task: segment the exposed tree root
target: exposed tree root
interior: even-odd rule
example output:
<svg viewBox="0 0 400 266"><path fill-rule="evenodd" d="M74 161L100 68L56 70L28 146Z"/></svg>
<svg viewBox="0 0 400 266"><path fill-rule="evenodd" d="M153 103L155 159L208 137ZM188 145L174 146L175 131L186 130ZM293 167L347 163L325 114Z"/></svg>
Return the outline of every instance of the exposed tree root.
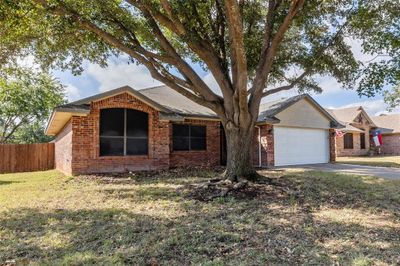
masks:
<svg viewBox="0 0 400 266"><path fill-rule="evenodd" d="M229 193L236 190L240 190L247 186L248 182L249 181L241 181L236 183L232 186L229 186L225 188L221 189L221 191L217 194L213 195L208 198L208 200L212 200L219 197L224 197L228 195L228 193Z"/></svg>
<svg viewBox="0 0 400 266"><path fill-rule="evenodd" d="M291 192L286 189L287 184L278 178L272 178L260 175L254 180L250 181L242 178L236 181L232 181L225 178L223 174L215 178L211 179L206 182L190 186L190 190L189 197L202 201L211 201L217 198L223 198L231 195L236 198L250 198L257 197L263 194L265 190L274 191L279 194L287 194Z"/></svg>

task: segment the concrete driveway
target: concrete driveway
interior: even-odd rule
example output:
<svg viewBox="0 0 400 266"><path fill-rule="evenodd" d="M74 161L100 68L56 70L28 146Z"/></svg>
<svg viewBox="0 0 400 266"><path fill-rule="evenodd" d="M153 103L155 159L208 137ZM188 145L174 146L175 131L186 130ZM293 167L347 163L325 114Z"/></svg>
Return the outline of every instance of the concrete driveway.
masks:
<svg viewBox="0 0 400 266"><path fill-rule="evenodd" d="M400 179L400 168L380 167L366 166L346 164L331 164L326 164L301 165L285 167L279 167L282 168L300 168L319 171L324 171L342 173L346 174L365 175L380 177L388 179Z"/></svg>

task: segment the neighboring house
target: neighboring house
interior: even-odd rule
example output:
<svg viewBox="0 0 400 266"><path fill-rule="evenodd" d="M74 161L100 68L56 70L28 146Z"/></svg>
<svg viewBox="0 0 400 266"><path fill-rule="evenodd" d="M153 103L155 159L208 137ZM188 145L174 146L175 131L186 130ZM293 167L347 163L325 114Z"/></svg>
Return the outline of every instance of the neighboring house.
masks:
<svg viewBox="0 0 400 266"><path fill-rule="evenodd" d="M55 136L55 156L56 168L68 174L75 174L145 170L157 170L180 166L213 165L223 164L226 159L226 152L224 134L219 120L214 112L193 102L166 86L162 86L137 91L127 86L57 107L53 112L45 133ZM337 120L308 95L300 95L285 100L264 104L260 108L260 113L255 131L253 159L255 165L265 167L300 164L323 163L335 160L334 128L340 126Z"/></svg>
<svg viewBox="0 0 400 266"><path fill-rule="evenodd" d="M367 155L369 151L370 147L370 135L371 129L377 127L373 121L366 112L363 107L359 106L357 107L353 107L337 109L327 109L328 112L337 119L337 121L342 124L346 126L339 130L345 133L343 136L336 136L336 150L337 156L356 156Z"/></svg>
<svg viewBox="0 0 400 266"><path fill-rule="evenodd" d="M393 114L391 115L383 114L379 116L372 117L372 119L382 134L382 141L383 143L380 149L382 155L400 155L400 114Z"/></svg>

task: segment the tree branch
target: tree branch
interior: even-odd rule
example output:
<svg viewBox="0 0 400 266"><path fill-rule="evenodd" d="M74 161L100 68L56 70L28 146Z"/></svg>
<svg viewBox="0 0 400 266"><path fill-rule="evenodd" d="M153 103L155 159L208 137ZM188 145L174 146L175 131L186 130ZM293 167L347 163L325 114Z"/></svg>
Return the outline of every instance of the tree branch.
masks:
<svg viewBox="0 0 400 266"><path fill-rule="evenodd" d="M262 97L263 97L282 91L289 90L293 88L299 83L308 75L311 73L314 65L327 49L334 45L343 32L346 26L348 25L349 21L349 17L351 16L351 12L350 11L350 15L346 20L339 28L335 34L331 37L327 38L326 45L323 46L318 49L313 53L313 57L314 59L313 63L306 68L301 75L298 76L291 84L272 89L263 92Z"/></svg>
<svg viewBox="0 0 400 266"><path fill-rule="evenodd" d="M227 16L229 33L231 56L231 63L233 82L233 86L235 91L234 96L238 100L239 106L243 119L247 120L248 109L247 98L247 62L245 50L244 45L244 41L242 20L238 4L236 0L225 0L225 8Z"/></svg>
<svg viewBox="0 0 400 266"><path fill-rule="evenodd" d="M190 79L193 84L196 91L201 94L209 101L222 102L222 99L217 95L211 91L211 90L205 83L189 65L186 61L184 61L171 44L167 39L158 26L156 22L149 12L146 9L144 14L147 19L152 30L156 37L159 41L162 48L169 54L171 58L173 58L175 62L174 64L181 73L183 75Z"/></svg>
<svg viewBox="0 0 400 266"><path fill-rule="evenodd" d="M164 83L195 102L212 109L217 112L221 112L221 106L218 106L217 102L210 102L186 90L189 89L193 90L193 86L188 85L188 83L184 82L164 69L162 69L160 64L153 58L146 58L137 51L127 46L114 36L100 28L91 22L82 18L73 11L68 9L64 6L60 7L49 7L46 0L33 0L43 7L48 9L54 13L61 16L68 16L71 18L82 27L96 34L97 36L110 45L115 47L134 58L147 67L150 72L152 77ZM164 75L160 73L157 69L161 69L163 71ZM179 85L189 86L185 89Z"/></svg>
<svg viewBox="0 0 400 266"><path fill-rule="evenodd" d="M210 43L194 32L189 32L180 21L177 17L170 18L160 12L154 9L145 2L133 0L126 0L130 5L137 8L143 12L143 11L147 10L153 17L157 21L163 26L185 40L189 48L201 58L207 66L215 78L223 94L225 99L232 95L233 90L229 75L226 72L222 66L218 55ZM190 41L194 39L197 41Z"/></svg>
<svg viewBox="0 0 400 266"><path fill-rule="evenodd" d="M273 23L273 16L269 25L266 25L266 33L264 37L264 45L267 45L262 52L259 64L258 64L254 81L250 96L249 103L251 111L253 115L253 119L258 114L259 106L262 96L264 87L270 73L273 63L275 57L279 47L283 39L285 34L291 25L294 18L302 8L305 0L292 0L289 10L283 22L279 27L276 33L272 39L271 44L268 46L271 36L272 28L270 29L267 27L271 27L271 23ZM276 6L271 6L271 9L274 10Z"/></svg>
<svg viewBox="0 0 400 266"><path fill-rule="evenodd" d="M262 97L266 97L267 96L278 92L283 91L289 90L295 87L298 83L302 81L304 77L308 75L311 71L310 70L306 70L289 84L265 91L264 93L263 91Z"/></svg>

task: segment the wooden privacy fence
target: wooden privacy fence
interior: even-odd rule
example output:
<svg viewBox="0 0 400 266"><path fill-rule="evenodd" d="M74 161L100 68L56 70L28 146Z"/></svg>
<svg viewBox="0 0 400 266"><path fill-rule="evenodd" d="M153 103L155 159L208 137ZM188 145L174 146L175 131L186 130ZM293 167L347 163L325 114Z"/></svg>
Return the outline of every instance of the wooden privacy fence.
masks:
<svg viewBox="0 0 400 266"><path fill-rule="evenodd" d="M54 143L41 143L39 144L4 144L0 145L0 173L7 173L24 172L46 170L54 168Z"/></svg>

